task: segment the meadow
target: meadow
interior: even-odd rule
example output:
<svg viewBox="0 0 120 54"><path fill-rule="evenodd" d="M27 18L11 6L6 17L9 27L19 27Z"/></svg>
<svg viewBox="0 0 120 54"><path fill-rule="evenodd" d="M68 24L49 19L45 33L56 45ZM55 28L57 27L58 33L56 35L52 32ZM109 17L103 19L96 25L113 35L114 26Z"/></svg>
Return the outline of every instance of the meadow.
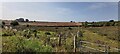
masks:
<svg viewBox="0 0 120 54"><path fill-rule="evenodd" d="M5 52L107 52L105 51L110 52L118 52L119 50L119 46L118 46L120 42L118 39L119 35L118 33L119 29L118 30L117 26L98 27L86 27L88 28L82 27L47 27L31 26L28 27L24 26L13 26L15 27L1 28L2 30L2 51Z"/></svg>

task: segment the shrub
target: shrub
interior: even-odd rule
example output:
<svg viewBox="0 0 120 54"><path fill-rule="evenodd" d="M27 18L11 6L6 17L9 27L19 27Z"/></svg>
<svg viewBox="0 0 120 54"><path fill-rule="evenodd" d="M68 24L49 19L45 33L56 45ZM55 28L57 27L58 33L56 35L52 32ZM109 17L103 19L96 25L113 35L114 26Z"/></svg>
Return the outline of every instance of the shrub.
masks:
<svg viewBox="0 0 120 54"><path fill-rule="evenodd" d="M2 25L5 25L5 22L2 21Z"/></svg>
<svg viewBox="0 0 120 54"><path fill-rule="evenodd" d="M5 22L2 21L2 25L1 23L0 27L4 28Z"/></svg>
<svg viewBox="0 0 120 54"><path fill-rule="evenodd" d="M12 21L10 24L13 26L19 25L20 24L16 21Z"/></svg>
<svg viewBox="0 0 120 54"><path fill-rule="evenodd" d="M7 37L9 38L2 42L3 45L2 50L4 52L52 52L52 47L48 45L44 46L42 42L41 42L37 39L29 39L29 40L23 37L18 36L20 37L12 36L11 37Z"/></svg>
<svg viewBox="0 0 120 54"><path fill-rule="evenodd" d="M51 35L51 33L49 32L45 32L46 35Z"/></svg>
<svg viewBox="0 0 120 54"><path fill-rule="evenodd" d="M33 30L33 32L37 32L37 30Z"/></svg>
<svg viewBox="0 0 120 54"><path fill-rule="evenodd" d="M1 28L4 28L3 24L2 26L1 24Z"/></svg>
<svg viewBox="0 0 120 54"><path fill-rule="evenodd" d="M27 27L29 27L28 23L26 26Z"/></svg>
<svg viewBox="0 0 120 54"><path fill-rule="evenodd" d="M24 30L23 32L23 36L27 38L30 38L32 36L30 30Z"/></svg>
<svg viewBox="0 0 120 54"><path fill-rule="evenodd" d="M72 28L70 27L67 29L72 30Z"/></svg>
<svg viewBox="0 0 120 54"><path fill-rule="evenodd" d="M107 34L102 34L105 36L107 36Z"/></svg>
<svg viewBox="0 0 120 54"><path fill-rule="evenodd" d="M5 33L1 35L4 36L12 36L14 34L11 34L7 33L9 34Z"/></svg>
<svg viewBox="0 0 120 54"><path fill-rule="evenodd" d="M29 22L28 18L27 20L26 18L26 22Z"/></svg>
<svg viewBox="0 0 120 54"><path fill-rule="evenodd" d="M55 29L58 29L58 27L55 27Z"/></svg>
<svg viewBox="0 0 120 54"><path fill-rule="evenodd" d="M86 21L82 23L82 26L87 27L88 27L88 22Z"/></svg>
<svg viewBox="0 0 120 54"><path fill-rule="evenodd" d="M13 36L14 34L14 32L10 30L11 31L6 30L8 31L3 31L2 34L2 36Z"/></svg>
<svg viewBox="0 0 120 54"><path fill-rule="evenodd" d="M103 25L106 26L110 26L110 24L111 23L107 22Z"/></svg>

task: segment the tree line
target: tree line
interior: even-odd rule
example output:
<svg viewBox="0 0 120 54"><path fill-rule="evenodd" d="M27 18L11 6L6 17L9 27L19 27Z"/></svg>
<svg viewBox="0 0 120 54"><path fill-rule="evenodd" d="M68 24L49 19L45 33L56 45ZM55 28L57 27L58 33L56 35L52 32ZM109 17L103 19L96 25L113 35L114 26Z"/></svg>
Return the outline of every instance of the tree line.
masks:
<svg viewBox="0 0 120 54"><path fill-rule="evenodd" d="M88 21L82 22L82 26L85 27L97 27L110 26L119 26L120 22L120 21L117 21L112 20L108 21L98 22L86 22Z"/></svg>
<svg viewBox="0 0 120 54"><path fill-rule="evenodd" d="M105 21L101 22L103 21L99 22L86 22L88 21L82 22L82 26L85 27L97 27L110 26L118 26L120 23L120 21L108 20L110 21ZM10 25L15 26L20 24L17 22L32 22L28 20L30 19L18 18L20 19L17 19L11 22ZM5 24L4 20L3 22L2 20L2 26L6 25ZM74 21L69 21L72 22ZM35 21L34 20L34 22L35 22Z"/></svg>

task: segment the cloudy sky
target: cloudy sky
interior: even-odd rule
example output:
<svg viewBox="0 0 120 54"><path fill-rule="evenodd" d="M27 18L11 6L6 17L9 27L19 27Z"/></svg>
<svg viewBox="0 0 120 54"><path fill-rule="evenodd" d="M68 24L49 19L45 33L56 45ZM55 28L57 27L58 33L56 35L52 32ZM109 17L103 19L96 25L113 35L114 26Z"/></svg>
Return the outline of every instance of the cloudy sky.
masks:
<svg viewBox="0 0 120 54"><path fill-rule="evenodd" d="M68 22L72 20L73 21L78 21L76 22L83 21L107 21L112 19L114 20L118 20L118 3L116 2L4 2L6 3L2 3L2 7L1 6L0 8L2 8L2 15L2 19L7 19L11 20L22 17L23 18L28 18L29 20L44 21L60 21L58 22L64 21Z"/></svg>
<svg viewBox="0 0 120 54"><path fill-rule="evenodd" d="M120 0L0 0L0 1L5 2L118 2Z"/></svg>

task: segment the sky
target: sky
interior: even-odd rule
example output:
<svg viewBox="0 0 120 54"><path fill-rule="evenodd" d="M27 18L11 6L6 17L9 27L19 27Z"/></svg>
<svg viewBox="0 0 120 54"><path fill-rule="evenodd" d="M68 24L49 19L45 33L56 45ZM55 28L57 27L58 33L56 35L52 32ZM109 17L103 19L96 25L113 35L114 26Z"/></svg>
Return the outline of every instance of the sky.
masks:
<svg viewBox="0 0 120 54"><path fill-rule="evenodd" d="M116 2L120 1L120 0L0 0L2 2Z"/></svg>
<svg viewBox="0 0 120 54"><path fill-rule="evenodd" d="M2 13L1 13L3 21L4 20L13 20L19 18L23 18L35 21L46 21L61 22L67 22L74 21L78 22L91 21L105 21L114 20L118 20L118 3L116 2L5 2L1 4L3 5L1 7L0 5L0 9L2 9Z"/></svg>

